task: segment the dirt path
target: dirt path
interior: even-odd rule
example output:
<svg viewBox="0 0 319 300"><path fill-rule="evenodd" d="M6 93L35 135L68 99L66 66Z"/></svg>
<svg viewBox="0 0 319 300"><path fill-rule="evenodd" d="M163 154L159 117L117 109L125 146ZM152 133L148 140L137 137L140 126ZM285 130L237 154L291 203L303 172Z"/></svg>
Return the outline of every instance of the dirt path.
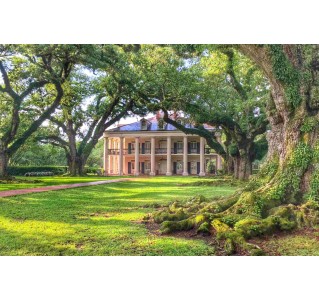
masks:
<svg viewBox="0 0 319 300"><path fill-rule="evenodd" d="M89 182L82 183L70 184L51 186L39 187L23 189L16 190L0 191L0 197L8 197L25 194L43 192L58 190L75 188L80 187L93 186L97 185L113 183L131 180L133 179L124 178L123 179L105 180L101 181Z"/></svg>

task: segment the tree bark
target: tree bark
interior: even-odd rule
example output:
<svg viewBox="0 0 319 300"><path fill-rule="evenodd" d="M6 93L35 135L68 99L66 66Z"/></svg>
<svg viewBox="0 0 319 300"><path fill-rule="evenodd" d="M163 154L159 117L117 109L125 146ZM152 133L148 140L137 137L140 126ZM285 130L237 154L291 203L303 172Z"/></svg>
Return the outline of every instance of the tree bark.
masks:
<svg viewBox="0 0 319 300"><path fill-rule="evenodd" d="M270 81L272 97L267 111L271 129L267 136L269 143L269 151L266 165L261 170L258 177L251 181L242 191L226 199L210 203L203 207L197 208L199 200L195 199L192 204L186 206L174 204L165 211L160 211L153 220L161 224L161 232L167 233L179 230L189 230L195 227L198 232L213 233L220 239L224 240L225 251L230 255L240 248L255 254L261 254L260 248L245 241L255 236L270 234L280 230L286 231L305 226L312 226L319 223L319 103L318 99L319 87L319 64L317 60L319 49L310 45L303 45L304 49L299 51L297 46L283 45L265 46L242 45L242 51L260 66ZM249 170L247 161L250 157L242 155L246 160L234 164L239 174Z"/></svg>
<svg viewBox="0 0 319 300"><path fill-rule="evenodd" d="M226 175L233 176L234 174L234 160L230 155L226 155L227 159L224 160L224 171Z"/></svg>
<svg viewBox="0 0 319 300"><path fill-rule="evenodd" d="M8 158L7 149L3 146L1 140L0 142L0 178L3 178L8 177Z"/></svg>
<svg viewBox="0 0 319 300"><path fill-rule="evenodd" d="M69 172L71 176L81 176L85 175L84 169L86 161L86 159L85 158L78 155L72 156L70 155L68 158L68 166Z"/></svg>
<svg viewBox="0 0 319 300"><path fill-rule="evenodd" d="M248 180L249 178L252 174L252 162L248 155L244 154L246 155L238 156L233 158L234 162L234 177L235 179L244 180Z"/></svg>
<svg viewBox="0 0 319 300"><path fill-rule="evenodd" d="M242 45L241 50L257 64L262 69L269 80L271 87L271 97L267 109L268 119L272 130L266 134L269 145L267 160L270 163L275 160L279 161L276 176L270 179L268 186L275 187L290 180L296 184L292 187L286 187L281 195L281 200L288 201L288 198L295 202L296 193L304 195L310 191L310 182L317 168L316 158L314 156L318 142L318 133L319 109L316 97L318 82L318 71L316 68L316 57L318 50L313 47L306 50L313 51L311 55L304 52L296 45L292 45L274 46L278 48L271 48L271 46L261 47L249 45ZM293 170L298 174L291 174L289 169ZM307 74L309 78L304 75L301 74ZM280 63L281 65L275 66ZM285 175L287 180L284 179Z"/></svg>

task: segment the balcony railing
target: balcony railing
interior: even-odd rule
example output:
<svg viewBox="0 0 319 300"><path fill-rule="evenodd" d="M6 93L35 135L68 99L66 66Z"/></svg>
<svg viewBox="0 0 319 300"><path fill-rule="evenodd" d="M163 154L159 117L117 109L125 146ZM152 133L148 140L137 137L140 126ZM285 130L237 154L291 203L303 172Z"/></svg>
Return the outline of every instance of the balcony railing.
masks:
<svg viewBox="0 0 319 300"><path fill-rule="evenodd" d="M167 148L156 148L155 150L155 154L167 154Z"/></svg>
<svg viewBox="0 0 319 300"><path fill-rule="evenodd" d="M155 148L155 154L167 154L167 148ZM183 149L177 148L171 148L171 154L183 154ZM108 149L109 154L112 155L119 155L120 151L119 149ZM135 154L135 149L123 149L123 155L131 154ZM148 149L139 149L139 154L151 154L151 149L147 148ZM191 148L193 149L188 149L188 154L199 154L199 149L195 148ZM205 149L205 154L209 154L210 152Z"/></svg>
<svg viewBox="0 0 319 300"><path fill-rule="evenodd" d="M181 148L176 148L178 149L173 149L173 152L171 153L176 154L183 154L183 149Z"/></svg>
<svg viewBox="0 0 319 300"><path fill-rule="evenodd" d="M188 149L188 154L199 154L199 152L200 154L199 149L195 148L190 148L192 149Z"/></svg>

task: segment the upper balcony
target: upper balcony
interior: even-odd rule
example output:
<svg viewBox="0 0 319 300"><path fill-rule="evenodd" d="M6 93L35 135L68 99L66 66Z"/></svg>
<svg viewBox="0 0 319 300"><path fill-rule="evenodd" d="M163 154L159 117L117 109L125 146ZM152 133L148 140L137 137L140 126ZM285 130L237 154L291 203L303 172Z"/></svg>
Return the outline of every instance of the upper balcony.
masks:
<svg viewBox="0 0 319 300"><path fill-rule="evenodd" d="M164 155L162 154L167 154L167 148L155 148L155 154ZM135 149L123 149L123 155L130 155L135 154ZM177 148L171 148L171 154L183 154L183 149ZM198 148L190 148L192 149L188 149L188 153L186 154L200 154L200 149ZM139 151L140 156L141 155L145 154L150 155L151 153L151 149L142 149L142 147ZM109 149L108 151L110 155L119 155L119 149ZM205 154L209 154L211 153L210 149L205 148Z"/></svg>

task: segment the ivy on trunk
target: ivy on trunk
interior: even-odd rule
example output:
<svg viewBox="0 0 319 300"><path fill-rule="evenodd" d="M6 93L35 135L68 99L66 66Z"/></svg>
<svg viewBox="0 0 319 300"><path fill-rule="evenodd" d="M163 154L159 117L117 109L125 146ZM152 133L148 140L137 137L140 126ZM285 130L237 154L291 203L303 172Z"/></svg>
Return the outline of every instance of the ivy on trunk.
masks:
<svg viewBox="0 0 319 300"><path fill-rule="evenodd" d="M289 231L298 227L311 226L318 223L319 219L319 157L319 142L318 138L319 130L318 80L318 64L319 50L318 46L308 45L240 45L238 49L257 64L269 79L272 97L267 108L268 119L271 126L271 131L268 135L269 147L267 161L258 175L250 181L246 188L238 192L231 197L217 200L213 202L203 198L196 198L188 204L182 203L176 203L161 211L154 214L154 221L160 223L162 232L167 233L179 230L188 230L195 227L198 232L213 234L224 241L224 246L227 253L231 254L242 248L253 254L262 254L261 250L256 246L249 243L251 237L268 234L280 230Z"/></svg>

